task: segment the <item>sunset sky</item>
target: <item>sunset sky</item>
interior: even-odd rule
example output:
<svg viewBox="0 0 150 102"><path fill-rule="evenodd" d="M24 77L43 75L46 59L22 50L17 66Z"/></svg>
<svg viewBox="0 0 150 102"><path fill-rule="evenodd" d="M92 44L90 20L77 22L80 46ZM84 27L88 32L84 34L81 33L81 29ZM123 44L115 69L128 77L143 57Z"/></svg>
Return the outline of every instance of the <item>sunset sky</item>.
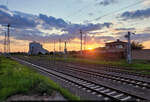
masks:
<svg viewBox="0 0 150 102"><path fill-rule="evenodd" d="M56 50L60 49L59 48L58 43L59 39L61 39L63 43L62 44L62 51L64 48L64 41L67 41L67 46L68 50L80 50L80 28L84 32L82 33L87 35L87 49L91 48L102 47L106 42L110 42L119 39L126 41L124 35L129 31L136 33L137 34L132 36L132 41L140 42L144 45L146 49L150 49L150 0L0 0L0 47L0 51L3 51L4 36L4 32L7 32L6 27L2 26L1 24L6 24L11 23L12 27L10 31L11 39L11 52L17 52L28 51L29 42L35 41L40 42L48 51L53 51L53 43L55 39L56 45Z"/></svg>

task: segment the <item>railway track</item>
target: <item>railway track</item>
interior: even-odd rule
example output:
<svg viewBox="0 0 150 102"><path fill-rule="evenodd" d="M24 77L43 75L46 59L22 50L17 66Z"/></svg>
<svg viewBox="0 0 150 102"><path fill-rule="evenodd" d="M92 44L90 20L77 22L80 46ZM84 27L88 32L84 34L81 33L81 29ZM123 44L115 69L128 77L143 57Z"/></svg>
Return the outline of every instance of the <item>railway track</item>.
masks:
<svg viewBox="0 0 150 102"><path fill-rule="evenodd" d="M101 84L105 82L102 81L108 81L106 82L112 81L116 83L118 82L119 83L115 85L124 86L126 86L124 87L129 89L124 89L120 88L113 85L113 87L112 85L108 86L110 85L106 85L110 83L105 83L104 85L105 86L111 87L112 88L116 87L115 89L119 88L118 89L119 91L123 91L123 92L127 93L127 92L131 94L132 92L132 95L135 95L139 97L146 97L144 98L150 100L149 96L148 98L147 95L149 94L150 94L150 89L149 91L145 88L149 88L150 87L146 85L148 84L140 85L139 82L135 83L132 82L134 81L129 82L131 81L126 81L123 79L124 80L120 79L115 79L106 77L102 77L97 75L94 74L96 73L92 73L93 75L91 76L91 72L84 72L86 71L80 70L76 70L74 67L73 69L71 68L68 72L69 67L62 68L62 65L58 66L58 65L56 66L55 64L55 69L56 67L60 69L56 69L62 72L67 74L68 73L71 75L75 74L73 75L76 76L81 76L83 77L84 75L86 80L88 77L89 81L92 80L94 81L92 82L97 82L95 81L99 82L99 80L101 85L102 85L104 84ZM131 92L130 89L133 90L135 90ZM143 96L143 92L145 92L145 93ZM129 88L132 87L134 88ZM127 86L128 84L128 88ZM145 94L146 94L147 94L146 96ZM77 73L78 72L80 73ZM86 76L85 74L86 73Z"/></svg>
<svg viewBox="0 0 150 102"><path fill-rule="evenodd" d="M60 79L65 81L66 82L71 83L76 87L82 88L83 89L90 93L95 95L99 98L104 99L102 100L107 100L124 101L138 101L136 102L143 100L147 100L138 96L132 95L128 93L124 92L111 88L104 86L89 80L76 76L65 73L61 71L59 71L55 69L53 69L57 66L50 66L54 68L50 69L48 69L31 63L26 61L15 58L12 58L18 61L25 62L23 63L29 64L37 68L39 69L37 70L43 71L58 77Z"/></svg>
<svg viewBox="0 0 150 102"><path fill-rule="evenodd" d="M143 89L150 89L150 82L146 82L141 80L137 80L132 78L127 78L120 76L113 75L100 72L98 72L90 70L87 69L82 67L69 65L62 64L60 63L61 64L56 64L57 66L60 65L59 67L64 66L66 66L68 71L68 69L71 71L77 71L78 72L92 75L92 77L99 78L106 78L108 80L112 80L120 83L121 82L125 84L127 84L131 85L135 87L141 87Z"/></svg>
<svg viewBox="0 0 150 102"><path fill-rule="evenodd" d="M137 72L130 71L128 70L129 68L122 67L109 65L92 65L88 64L89 67L90 66L92 68L96 69L100 70L98 69L103 69L107 71L112 71L117 73L124 72L124 74L129 74L137 76L145 77L150 78L150 76L149 75L145 75ZM76 64L80 66L84 66L82 67L86 66L87 66L87 65L86 65L82 63L76 63L72 62L74 63L70 62L73 64ZM62 62L65 63L67 62Z"/></svg>
<svg viewBox="0 0 150 102"><path fill-rule="evenodd" d="M120 74L121 73L123 75L130 75L136 77L137 76L138 77L142 77L148 79L150 78L150 76L149 75L145 75L140 73L127 70L126 70L123 68L122 68L111 66L106 65L108 66L95 66L91 65L90 68L98 70L103 70L109 72L115 72L116 75L117 73ZM85 67L85 65L83 65L79 64L79 66ZM150 80L149 81L150 83Z"/></svg>
<svg viewBox="0 0 150 102"><path fill-rule="evenodd" d="M94 69L98 71L99 70L103 70L109 72L115 72L116 75L117 73L120 74L121 73L123 75L131 75L137 77L135 76L140 77L141 77L149 79L150 77L149 75L145 75L137 72L130 71L125 68L121 68L116 66L104 65L99 65L101 66L95 65L85 64L81 63L83 64L79 63L69 62L70 64L75 65L79 67L84 67L85 68L86 67L88 69ZM62 62L67 64L69 63L67 62ZM150 80L149 81L150 83Z"/></svg>
<svg viewBox="0 0 150 102"><path fill-rule="evenodd" d="M71 67L73 66L74 67L73 65L75 65L75 67L78 67L83 68L81 69L97 72L103 72L103 74L107 76L111 75L115 78L116 76L116 78L120 77L125 78L128 82L128 78L131 83L131 80L134 84L134 80L137 80L139 84L144 85L144 83L146 87L146 83L144 82L150 83L150 77L149 75L145 75L138 73L123 69L124 68L118 68L117 66L117 68L114 66L107 66L109 65L105 66L106 65L102 66L93 65L85 64L77 63L69 62L69 64L72 66L68 66ZM63 61L63 65L65 63L67 65L68 65L68 62L64 62ZM41 57L42 60L44 60L44 57ZM58 61L56 61L55 63L56 65ZM61 64L60 60L58 64ZM49 60L53 60L55 59L51 59Z"/></svg>

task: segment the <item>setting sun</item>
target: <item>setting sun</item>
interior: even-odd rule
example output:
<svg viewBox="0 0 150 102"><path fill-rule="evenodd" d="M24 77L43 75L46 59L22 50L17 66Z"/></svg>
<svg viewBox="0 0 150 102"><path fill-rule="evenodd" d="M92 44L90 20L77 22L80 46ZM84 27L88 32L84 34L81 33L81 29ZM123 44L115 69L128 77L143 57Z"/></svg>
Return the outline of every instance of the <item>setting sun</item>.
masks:
<svg viewBox="0 0 150 102"><path fill-rule="evenodd" d="M93 48L88 48L88 50L93 50Z"/></svg>

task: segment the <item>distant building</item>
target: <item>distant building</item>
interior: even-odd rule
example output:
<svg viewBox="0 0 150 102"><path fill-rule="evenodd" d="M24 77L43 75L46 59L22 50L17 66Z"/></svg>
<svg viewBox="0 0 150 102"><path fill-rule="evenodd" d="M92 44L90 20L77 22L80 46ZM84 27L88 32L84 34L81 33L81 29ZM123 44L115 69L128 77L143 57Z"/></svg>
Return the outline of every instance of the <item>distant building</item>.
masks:
<svg viewBox="0 0 150 102"><path fill-rule="evenodd" d="M28 54L31 55L43 54L50 53L45 49L43 48L41 44L34 41L35 42L31 42L29 45L29 50Z"/></svg>
<svg viewBox="0 0 150 102"><path fill-rule="evenodd" d="M127 42L120 41L118 38L117 41L112 42L108 43L105 44L106 48L107 51L110 52L125 52L127 48Z"/></svg>

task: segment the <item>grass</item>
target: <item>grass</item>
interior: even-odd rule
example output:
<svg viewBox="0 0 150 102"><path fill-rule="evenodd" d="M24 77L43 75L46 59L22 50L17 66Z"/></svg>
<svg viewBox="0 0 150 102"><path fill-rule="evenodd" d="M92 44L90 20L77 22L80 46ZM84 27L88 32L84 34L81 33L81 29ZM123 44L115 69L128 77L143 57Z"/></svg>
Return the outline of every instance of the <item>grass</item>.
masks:
<svg viewBox="0 0 150 102"><path fill-rule="evenodd" d="M72 62L82 63L86 64L101 65L105 65L116 66L121 67L128 70L135 72L138 72L144 74L150 75L150 62L143 60L134 60L133 59L132 64L128 64L126 61L126 60L113 61L99 60L94 60L82 58L66 57L68 58L60 57L55 57L56 62L57 61ZM44 56L40 55L42 56L32 56L33 59L38 59L36 60L41 59L51 59L51 60L53 59L48 57L50 56Z"/></svg>
<svg viewBox="0 0 150 102"><path fill-rule="evenodd" d="M51 95L54 90L60 92L66 99L71 100L80 100L80 98L71 94L68 90L64 89L54 82L47 77L41 75L35 71L29 68L18 63L17 62L7 58L0 56L0 101L6 100L8 97L17 94L26 94L37 93L41 94L46 93L49 95Z"/></svg>

